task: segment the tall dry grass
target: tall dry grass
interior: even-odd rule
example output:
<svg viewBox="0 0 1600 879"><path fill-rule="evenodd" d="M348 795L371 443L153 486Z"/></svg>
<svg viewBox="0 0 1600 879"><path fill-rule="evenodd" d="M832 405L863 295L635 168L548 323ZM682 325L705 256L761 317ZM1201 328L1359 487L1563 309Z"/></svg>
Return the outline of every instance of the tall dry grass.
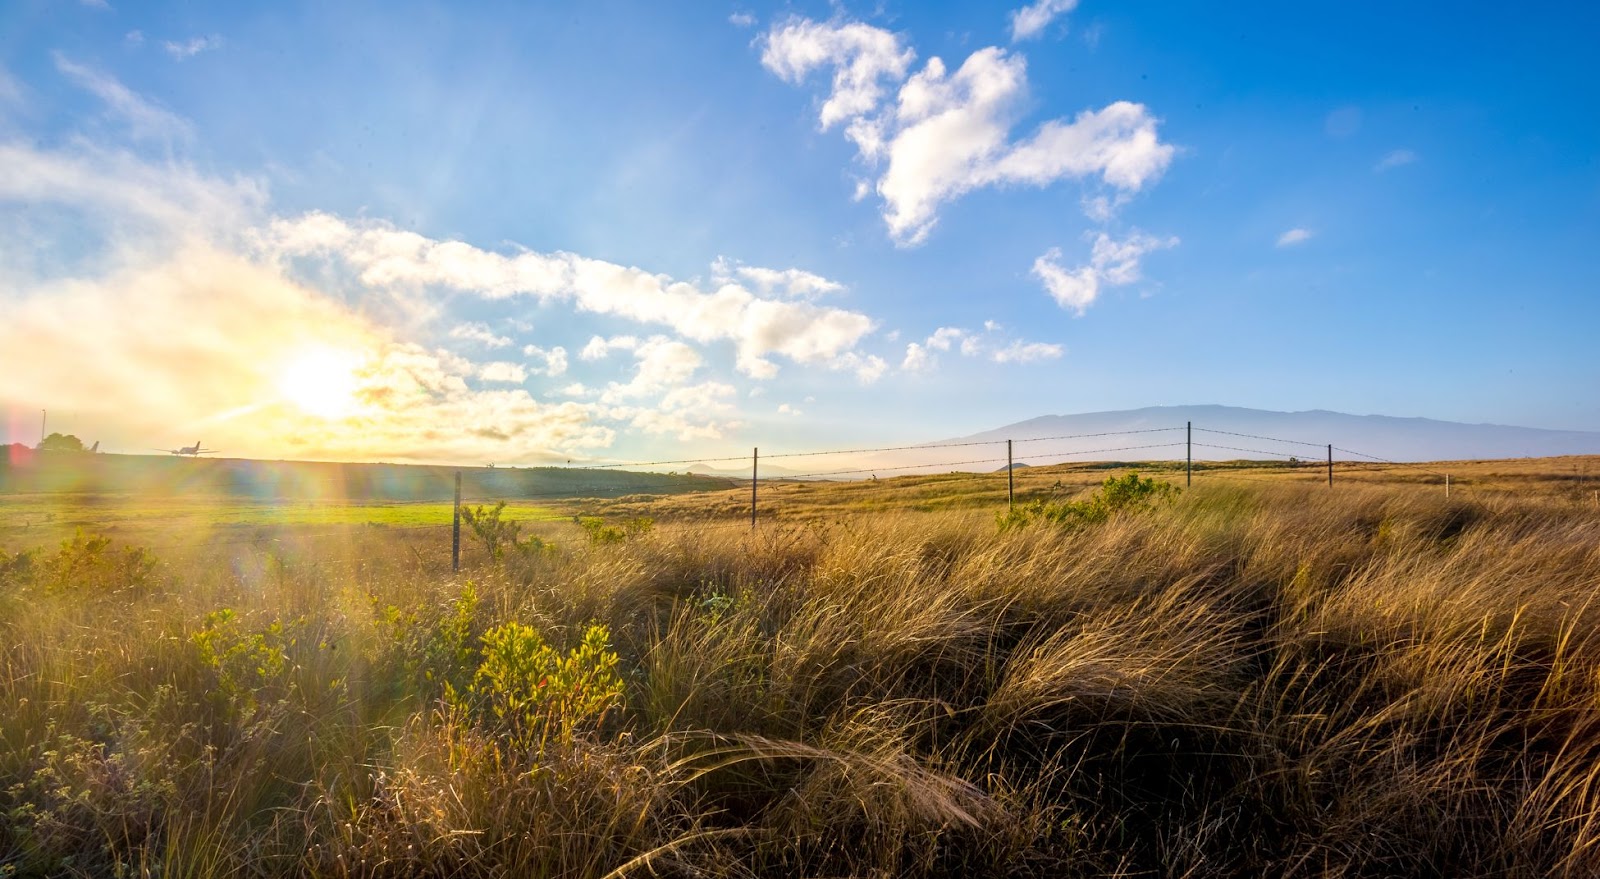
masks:
<svg viewBox="0 0 1600 879"><path fill-rule="evenodd" d="M554 549L481 562L459 577L396 546L371 561L319 564L315 551L169 562L154 569L9 563L0 585L0 875L473 876L1591 876L1600 874L1600 635L1600 514L1560 500L1455 501L1372 488L1200 486L1166 507L1086 526L997 529L991 513L903 514L761 529L663 527L619 543L587 545L576 528ZM487 631L512 620L565 651L596 623L607 626L622 678L622 697L565 727L567 735L530 740L471 697Z"/></svg>

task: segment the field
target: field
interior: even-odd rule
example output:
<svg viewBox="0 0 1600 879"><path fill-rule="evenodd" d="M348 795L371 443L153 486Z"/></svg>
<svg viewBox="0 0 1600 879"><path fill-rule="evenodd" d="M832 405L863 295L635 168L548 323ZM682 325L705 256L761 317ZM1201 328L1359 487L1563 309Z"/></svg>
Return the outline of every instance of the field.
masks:
<svg viewBox="0 0 1600 879"><path fill-rule="evenodd" d="M749 528L748 488L517 499L464 528L463 571L450 571L448 503L335 497L263 500L216 494L10 491L0 506L0 876L1595 876L1600 866L1600 519L1589 458L1341 468L1332 489L1317 466L1206 465L1186 489L1181 462L1019 469L1017 514L1003 520L1006 474L893 477L853 484L763 483L759 527Z"/></svg>

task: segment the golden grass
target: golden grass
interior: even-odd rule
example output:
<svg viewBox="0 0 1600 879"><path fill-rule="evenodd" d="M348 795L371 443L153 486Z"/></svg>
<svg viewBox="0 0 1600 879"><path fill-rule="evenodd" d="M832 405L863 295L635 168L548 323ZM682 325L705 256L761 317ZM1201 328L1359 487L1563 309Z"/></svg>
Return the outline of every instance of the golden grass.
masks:
<svg viewBox="0 0 1600 879"><path fill-rule="evenodd" d="M101 561L6 563L0 581L0 875L423 876L1593 876L1600 862L1600 533L1600 513L1566 480L1499 463L1467 468L1452 498L1428 482L1322 485L1300 473L1232 472L1279 481L1200 479L1172 505L1090 526L996 528L994 494L966 496L940 480L777 489L772 520L755 531L705 520L718 500L679 498L649 534L593 545L567 522L536 526L555 551L515 553L494 564L476 547L455 576L437 534L357 528L335 540L173 547L148 571ZM480 634L511 619L536 627L553 646L571 647L592 622L608 625L623 674L624 702L558 743L521 742L461 697L480 659ZM1027 497L1078 494L1107 470L1019 472ZM848 505L847 493L889 489L921 512Z"/></svg>

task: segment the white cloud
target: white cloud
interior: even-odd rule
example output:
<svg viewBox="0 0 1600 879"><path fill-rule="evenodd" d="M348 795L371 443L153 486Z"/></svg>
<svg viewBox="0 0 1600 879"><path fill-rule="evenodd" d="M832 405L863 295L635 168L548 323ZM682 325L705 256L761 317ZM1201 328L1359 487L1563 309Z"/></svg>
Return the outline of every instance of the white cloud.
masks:
<svg viewBox="0 0 1600 879"><path fill-rule="evenodd" d="M1373 170L1381 172L1413 163L1420 158L1415 152L1409 149L1396 149L1383 156L1375 166Z"/></svg>
<svg viewBox="0 0 1600 879"><path fill-rule="evenodd" d="M914 51L903 45L897 34L861 23L825 24L802 18L792 18L769 31L764 40L762 64L788 83L799 84L814 70L826 66L835 68L831 93L820 108L819 117L824 130L844 120L863 119L878 107L887 84L902 81L915 57Z"/></svg>
<svg viewBox="0 0 1600 879"><path fill-rule="evenodd" d="M478 376L482 381L519 384L527 379L527 371L522 365L510 362L497 361L484 364L478 372Z"/></svg>
<svg viewBox="0 0 1600 879"><path fill-rule="evenodd" d="M860 355L853 352L846 352L830 364L832 369L852 371L862 385L868 385L877 381L888 370L888 363L882 357L875 355Z"/></svg>
<svg viewBox="0 0 1600 879"><path fill-rule="evenodd" d="M58 148L13 141L0 144L0 342L4 355L31 364L27 370L0 370L0 399L44 402L74 411L113 447L133 449L166 444L170 433L203 433L208 443L240 456L437 461L490 459L547 462L611 445L617 433L601 406L576 401L542 402L521 388L477 389L472 381L520 382L527 370L517 363L474 364L449 351L431 350L400 337L406 324L387 325L360 289L315 272L316 283L294 277L281 259L264 185L255 180L208 177L174 157L151 161L79 137ZM329 379L351 387L347 413L336 416L302 411L283 378L318 351L331 351L352 373ZM59 242L26 221L41 210L61 211L80 220ZM66 247L83 251L68 272L30 254ZM555 346L544 353L546 371L560 372L567 351ZM63 73L88 80L97 75L63 60ZM307 235L338 233L343 224L298 229ZM112 90L110 99L137 107L139 96Z"/></svg>
<svg viewBox="0 0 1600 879"><path fill-rule="evenodd" d="M1004 348L993 352L992 359L998 363L1029 363L1060 358L1063 354L1063 346L1056 344L1017 341Z"/></svg>
<svg viewBox="0 0 1600 879"><path fill-rule="evenodd" d="M713 264L713 280L722 284L738 278L748 282L760 293L798 299L810 299L845 290L844 285L810 272L795 268L781 270L744 265L723 257L719 257Z"/></svg>
<svg viewBox="0 0 1600 879"><path fill-rule="evenodd" d="M953 327L940 327L926 339L926 348L942 351L950 351L951 343L959 340L967 334L965 330Z"/></svg>
<svg viewBox="0 0 1600 879"><path fill-rule="evenodd" d="M561 376L567 371L569 364L566 350L561 345L546 349L534 344L528 344L523 347L523 352L525 356L542 359L545 363L544 367L534 370L535 373L555 377Z"/></svg>
<svg viewBox="0 0 1600 879"><path fill-rule="evenodd" d="M105 104L109 115L125 124L134 139L162 141L170 145L189 141L193 135L192 127L187 120L148 101L135 93L111 75L71 61L57 51L53 56L56 68L78 87L95 95Z"/></svg>
<svg viewBox="0 0 1600 879"><path fill-rule="evenodd" d="M106 10L110 10L111 7L107 0L79 0L80 5L91 8Z"/></svg>
<svg viewBox="0 0 1600 879"><path fill-rule="evenodd" d="M544 302L571 302L579 311L618 316L640 323L666 326L693 342L733 341L738 370L756 378L771 378L778 370L770 355L779 355L799 364L827 366L839 360L875 328L875 322L864 314L837 308L758 296L740 284L727 282L709 291L635 268L565 253L546 255L530 252L504 256L455 241L438 241L379 222L351 223L320 212L274 222L265 246L284 256L324 256L351 266L362 284L384 289L443 288L475 293L490 299L526 295ZM601 349L583 349L599 357Z"/></svg>
<svg viewBox="0 0 1600 879"><path fill-rule="evenodd" d="M908 372L920 372L928 370L936 366L936 361L925 346L914 342L907 345L905 356L901 365L902 370Z"/></svg>
<svg viewBox="0 0 1600 879"><path fill-rule="evenodd" d="M219 49L223 44L222 37L214 35L189 38L184 41L164 41L162 45L164 50L176 60L181 61L185 60L203 52Z"/></svg>
<svg viewBox="0 0 1600 879"><path fill-rule="evenodd" d="M1304 242L1313 237L1313 233L1307 229L1298 227L1289 229L1280 235L1277 240L1276 246L1281 248L1296 245Z"/></svg>
<svg viewBox="0 0 1600 879"><path fill-rule="evenodd" d="M639 341L636 336L622 335L607 338L596 335L591 337L579 354L580 360L591 361L607 358L612 350L622 350L631 351L638 347Z"/></svg>
<svg viewBox="0 0 1600 879"><path fill-rule="evenodd" d="M455 326L449 331L448 336L453 339L476 342L491 349L505 347L512 344L512 340L508 337L496 335L488 326L482 323L473 322Z"/></svg>
<svg viewBox="0 0 1600 879"><path fill-rule="evenodd" d="M740 28L748 28L753 26L756 22L755 16L746 12L735 12L728 17L729 23Z"/></svg>
<svg viewBox="0 0 1600 879"><path fill-rule="evenodd" d="M920 72L907 76L914 53L893 33L859 23L827 24L793 18L766 34L762 64L786 81L800 84L813 69L833 68L832 90L818 113L823 131L845 122L845 136L855 144L865 165L881 169L874 186L891 236L900 245L914 245L924 240L935 224L940 206L974 189L1015 184L1046 186L1065 179L1096 179L1124 196L1160 179L1175 151L1159 139L1156 120L1143 105L1119 100L1099 110L1085 110L1071 120L1048 120L1029 137L1013 141L1011 132L1027 91L1026 60L995 46L974 51L953 74L940 58L930 58ZM903 83L892 101L886 98L886 83Z"/></svg>
<svg viewBox="0 0 1600 879"><path fill-rule="evenodd" d="M1034 38L1057 17L1072 11L1077 6L1078 0L1036 0L1038 1L1010 13L1012 41L1019 41Z"/></svg>
<svg viewBox="0 0 1600 879"><path fill-rule="evenodd" d="M145 40L145 36L141 30L136 29L127 32L124 36L124 42L131 46L139 46L143 44Z"/></svg>
<svg viewBox="0 0 1600 879"><path fill-rule="evenodd" d="M663 392L686 383L703 363L701 356L689 345L657 335L640 344L634 352L636 367L634 378L626 384L612 382L602 397L602 402L613 403Z"/></svg>
<svg viewBox="0 0 1600 879"><path fill-rule="evenodd" d="M782 403L777 408L777 412L784 415L799 416L803 414L803 412L787 403Z"/></svg>
<svg viewBox="0 0 1600 879"><path fill-rule="evenodd" d="M1142 278L1140 262L1143 256L1151 252L1176 246L1180 242L1177 237L1158 238L1135 231L1119 242L1103 232L1096 234L1088 264L1069 269L1061 264L1062 250L1053 247L1035 260L1031 272L1042 281L1047 291L1062 308L1071 309L1080 317L1096 301L1103 286L1121 286L1137 282Z"/></svg>

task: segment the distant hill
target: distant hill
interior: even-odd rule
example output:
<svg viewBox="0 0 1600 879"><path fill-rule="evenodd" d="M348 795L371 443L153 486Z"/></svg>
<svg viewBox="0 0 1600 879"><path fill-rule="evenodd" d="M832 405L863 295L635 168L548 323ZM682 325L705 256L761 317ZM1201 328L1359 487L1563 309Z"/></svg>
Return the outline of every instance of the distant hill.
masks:
<svg viewBox="0 0 1600 879"><path fill-rule="evenodd" d="M605 469L542 467L463 467L369 463L340 463L103 454L46 454L0 458L0 493L47 492L190 494L266 499L334 499L388 501L445 501L453 498L455 473L461 472L463 501L478 503L517 499L603 497L636 494L663 494L728 488L730 479L704 475L645 473Z"/></svg>
<svg viewBox="0 0 1600 879"><path fill-rule="evenodd" d="M1358 453L1398 461L1465 460L1600 454L1600 432L1567 431L1489 424L1472 424L1417 418L1349 414L1322 410L1283 412L1213 405L1195 405L1039 417L951 440L955 442L1014 441L1016 458L1037 463L1054 455L1071 455L1074 460L1117 459L1181 459L1184 455L1185 423L1193 422L1194 458L1204 460L1288 458L1324 460L1330 442L1337 460L1363 460ZM1162 448L1129 448L1158 445Z"/></svg>

